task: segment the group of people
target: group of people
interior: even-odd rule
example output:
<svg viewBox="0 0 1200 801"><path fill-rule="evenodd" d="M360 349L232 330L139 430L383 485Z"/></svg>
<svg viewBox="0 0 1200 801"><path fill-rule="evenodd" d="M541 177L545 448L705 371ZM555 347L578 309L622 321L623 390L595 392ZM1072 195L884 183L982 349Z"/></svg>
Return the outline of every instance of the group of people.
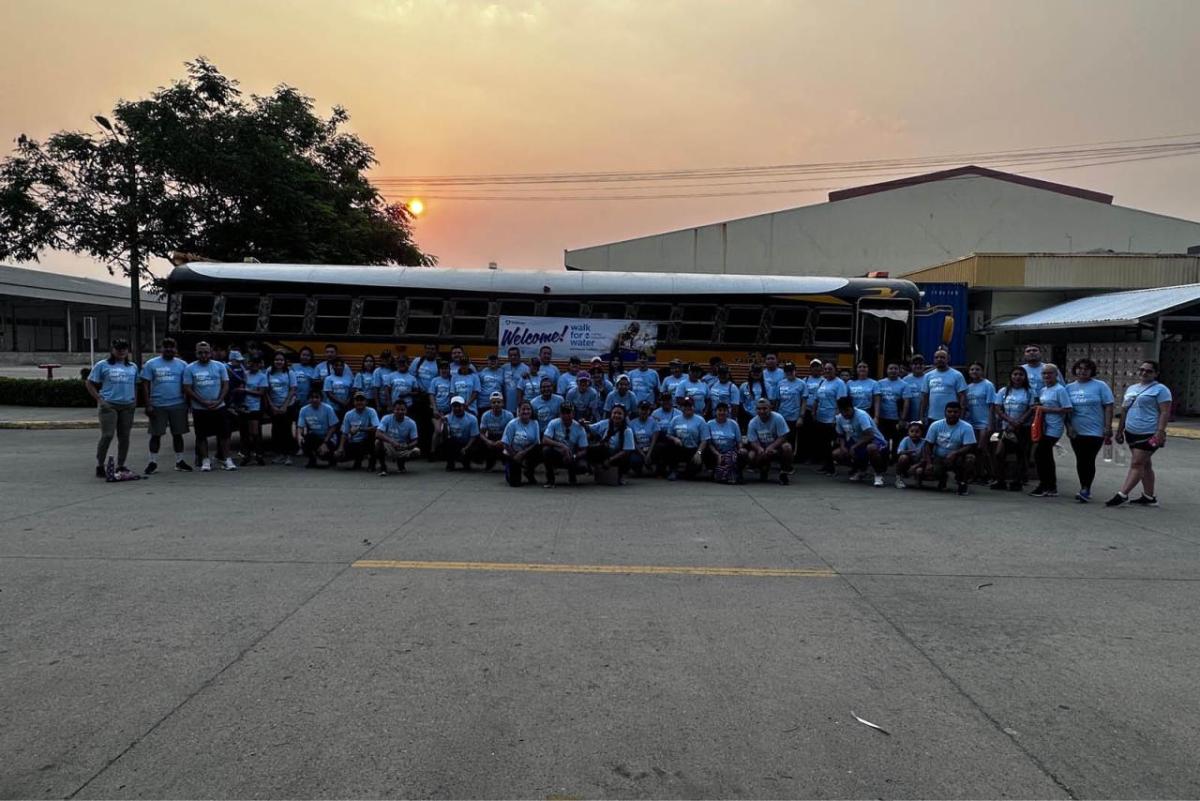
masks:
<svg viewBox="0 0 1200 801"><path fill-rule="evenodd" d="M241 465L265 465L268 449L280 465L301 454L309 468L345 465L386 475L418 458L444 461L446 471L502 468L512 487L534 482L541 467L544 486L554 487L561 472L572 485L585 473L602 483L623 484L629 475L742 483L747 473L788 485L797 462L811 462L828 476L847 466L850 480L884 486L891 469L895 487L932 485L945 490L952 475L960 496L977 480L996 490L1024 491L1030 457L1036 470L1035 498L1058 495L1055 446L1066 435L1075 454L1080 502L1089 502L1101 449L1127 443L1132 455L1127 478L1106 505L1157 505L1152 455L1164 445L1172 395L1151 360L1140 365L1140 382L1127 389L1117 416L1114 395L1088 358L1071 365L1072 382L1066 383L1057 365L1042 362L1040 348L1030 345L1005 385L997 389L975 362L963 373L951 366L947 350L937 350L931 367L917 354L907 364L891 363L877 380L863 362L849 376L832 361L812 360L805 375L770 352L750 366L746 382L735 383L729 366L714 356L707 367L673 361L662 375L642 356L634 366L572 357L561 369L548 346L527 362L515 347L477 367L457 345L444 357L435 344L411 361L406 354L365 356L357 373L330 344L319 363L311 349L302 348L293 362L285 353L238 352L198 342L192 363L179 357L174 340L163 339L159 354L140 367L129 360L127 343L118 340L85 380L99 407L101 435L97 450L97 476L120 479L136 476L126 465L134 416L140 396L150 428L148 474L157 471L162 437L171 433L175 470L192 471L183 450L190 417L195 429L195 466L210 472L209 439L216 441L216 464L223 470L237 470L230 435L239 430ZM119 442L114 477L104 466L113 437Z"/></svg>

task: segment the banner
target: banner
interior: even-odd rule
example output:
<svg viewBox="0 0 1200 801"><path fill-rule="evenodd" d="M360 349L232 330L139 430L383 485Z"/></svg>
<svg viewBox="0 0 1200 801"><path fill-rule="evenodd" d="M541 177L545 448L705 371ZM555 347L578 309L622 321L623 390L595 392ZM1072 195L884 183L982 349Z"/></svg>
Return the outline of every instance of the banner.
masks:
<svg viewBox="0 0 1200 801"><path fill-rule="evenodd" d="M653 359L657 341L657 324L652 322L620 319L583 319L577 318L501 316L499 328L499 353L503 359L509 347L518 347L523 358L535 357L542 346L551 346L555 360L563 360L575 355L585 362L597 355L606 360L618 354L626 361L634 361L641 355Z"/></svg>

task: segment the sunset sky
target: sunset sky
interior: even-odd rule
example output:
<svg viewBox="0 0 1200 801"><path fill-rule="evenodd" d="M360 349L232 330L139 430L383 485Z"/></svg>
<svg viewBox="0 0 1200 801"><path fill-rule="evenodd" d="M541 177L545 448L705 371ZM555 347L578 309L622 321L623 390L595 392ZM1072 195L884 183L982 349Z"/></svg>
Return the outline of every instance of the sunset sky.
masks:
<svg viewBox="0 0 1200 801"><path fill-rule="evenodd" d="M294 0L288 2L7 0L0 4L0 140L7 146L21 132L40 138L60 128L85 128L118 97L136 98L182 74L182 61L203 54L250 92L264 92L284 81L313 96L324 114L333 103L349 108L353 129L378 150L378 176L661 169L926 156L1200 132L1198 92L1200 3L1192 1L825 2L658 0L472 2L468 0ZM821 201L828 189L753 197L545 202L430 200L416 230L418 243L447 266L561 267L563 249ZM1029 174L1113 193L1118 204L1200 220L1200 155L1175 159ZM98 268L53 255L45 265L103 277Z"/></svg>

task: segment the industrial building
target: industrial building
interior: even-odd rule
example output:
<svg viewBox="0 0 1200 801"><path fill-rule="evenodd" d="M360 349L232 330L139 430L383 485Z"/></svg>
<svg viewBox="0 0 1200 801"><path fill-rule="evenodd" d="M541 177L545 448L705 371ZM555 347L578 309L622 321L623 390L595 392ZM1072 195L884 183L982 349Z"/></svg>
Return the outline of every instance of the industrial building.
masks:
<svg viewBox="0 0 1200 801"><path fill-rule="evenodd" d="M111 339L130 337L130 288L117 283L65 275L39 270L0 265L0 355L5 363L36 363L42 360L71 362L70 357L88 353L93 344L97 351L106 352ZM166 301L154 294L143 292L141 296L142 328L146 349L151 349L158 332L166 332Z"/></svg>
<svg viewBox="0 0 1200 801"><path fill-rule="evenodd" d="M1108 194L974 166L964 167L833 192L827 202L564 252L566 269L591 270L860 276L881 270L895 276L976 253L1082 253L1096 250L1149 253L1182 253L1200 244L1200 223L1115 205Z"/></svg>

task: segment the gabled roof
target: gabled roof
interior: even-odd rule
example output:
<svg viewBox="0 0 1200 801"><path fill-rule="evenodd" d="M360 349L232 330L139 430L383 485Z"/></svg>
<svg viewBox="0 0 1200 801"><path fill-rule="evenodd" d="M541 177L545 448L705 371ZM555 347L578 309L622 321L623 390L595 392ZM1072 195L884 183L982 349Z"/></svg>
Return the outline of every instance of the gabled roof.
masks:
<svg viewBox="0 0 1200 801"><path fill-rule="evenodd" d="M5 295L106 306L128 308L130 304L130 291L128 286L112 282L67 275L41 270L0 265L0 295ZM141 292L142 308L148 311L164 311L166 307L164 300L155 293Z"/></svg>
<svg viewBox="0 0 1200 801"><path fill-rule="evenodd" d="M993 325L995 330L1019 330L1055 328L1116 327L1136 324L1142 320L1200 301L1200 283L1114 293L1078 299Z"/></svg>
<svg viewBox="0 0 1200 801"><path fill-rule="evenodd" d="M829 192L828 200L832 202L929 183L968 176L985 177L1111 205L1114 196L1077 187L1032 178L973 165L960 167L873 184Z"/></svg>

